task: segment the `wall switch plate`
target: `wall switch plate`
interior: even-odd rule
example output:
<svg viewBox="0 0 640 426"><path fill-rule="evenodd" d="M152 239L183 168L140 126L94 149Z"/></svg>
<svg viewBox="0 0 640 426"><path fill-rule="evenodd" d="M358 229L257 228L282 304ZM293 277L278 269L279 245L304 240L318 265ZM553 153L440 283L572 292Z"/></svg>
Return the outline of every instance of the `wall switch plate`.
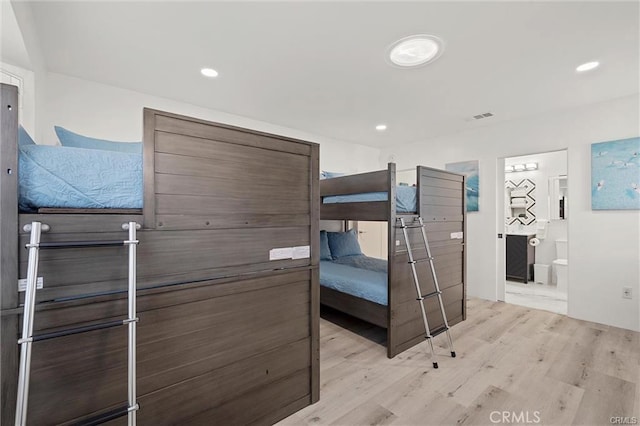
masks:
<svg viewBox="0 0 640 426"><path fill-rule="evenodd" d="M632 299L632 288L630 287L623 287L623 293L622 297L626 299Z"/></svg>
<svg viewBox="0 0 640 426"><path fill-rule="evenodd" d="M400 240L396 240L395 243L396 246L400 246Z"/></svg>
<svg viewBox="0 0 640 426"><path fill-rule="evenodd" d="M18 282L18 292L22 292L26 291L27 280L26 278L24 279L19 279ZM36 287L38 289L42 289L43 287L43 277L39 277L37 278Z"/></svg>

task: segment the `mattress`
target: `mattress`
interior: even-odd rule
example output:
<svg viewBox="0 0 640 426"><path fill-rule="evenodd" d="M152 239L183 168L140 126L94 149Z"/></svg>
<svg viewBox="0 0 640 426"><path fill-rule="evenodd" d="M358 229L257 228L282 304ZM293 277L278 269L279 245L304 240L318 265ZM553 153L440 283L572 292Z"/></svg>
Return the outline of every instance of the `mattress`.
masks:
<svg viewBox="0 0 640 426"><path fill-rule="evenodd" d="M387 274L384 272L374 271L355 267L330 261L320 261L320 284L325 287L360 298L382 305L388 305Z"/></svg>
<svg viewBox="0 0 640 426"><path fill-rule="evenodd" d="M19 206L21 211L34 211L41 207L64 208L142 208L143 198L142 154L42 145L24 145L19 147Z"/></svg>
<svg viewBox="0 0 640 426"><path fill-rule="evenodd" d="M323 197L323 204L344 203L382 201L388 201L388 192L370 192L372 193L367 193L344 195L340 195ZM416 196L417 188L413 186L396 186L396 211L402 213L412 213L417 211L416 203L417 205Z"/></svg>

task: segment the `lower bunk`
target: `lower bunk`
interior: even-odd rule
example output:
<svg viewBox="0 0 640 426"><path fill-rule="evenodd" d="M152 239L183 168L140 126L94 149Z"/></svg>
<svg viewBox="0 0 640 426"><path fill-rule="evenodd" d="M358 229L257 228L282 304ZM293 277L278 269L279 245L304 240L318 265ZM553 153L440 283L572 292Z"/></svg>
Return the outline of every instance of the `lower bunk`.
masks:
<svg viewBox="0 0 640 426"><path fill-rule="evenodd" d="M378 326L387 329L387 356L391 358L418 343L424 341L425 331L411 270L409 266L407 253L400 246L393 261L391 281L387 261L358 254L359 247L353 231L341 233L327 233L328 239L335 235L344 240L352 240L346 245L354 251L343 256L325 257L320 263L320 300L322 304ZM443 244L435 240L432 249L435 259L435 265L448 324L452 326L464 320L464 290L462 270L459 266L462 261L462 251L460 245ZM424 299L430 331L442 328L444 324L437 298ZM428 266L417 269L423 295L431 293L435 287ZM344 245L340 250L340 254L344 253ZM321 234L321 247L324 238Z"/></svg>
<svg viewBox="0 0 640 426"><path fill-rule="evenodd" d="M138 419L139 424L164 424L169 418L172 424L270 424L311 403L310 384L312 380L311 327L309 287L312 271L307 268L258 274L251 278L224 279L160 287L138 291L137 371ZM127 327L117 327L34 343L32 358L28 418L29 424L42 425L76 423L121 406L127 397ZM126 317L128 299L123 295L111 295L87 303L84 299L40 304L35 316L35 332L39 334L91 323L97 318L114 320ZM3 335L19 327L21 309L3 313ZM125 425L127 417L117 420ZM285 303L288 309L277 309Z"/></svg>
<svg viewBox="0 0 640 426"><path fill-rule="evenodd" d="M320 262L320 296L322 304L384 328L388 326L387 303L388 297L387 284L386 261L361 255L339 258L334 261L324 260ZM357 261L356 259L383 266L385 271L374 270L353 266ZM351 265L343 263L346 261L353 261Z"/></svg>

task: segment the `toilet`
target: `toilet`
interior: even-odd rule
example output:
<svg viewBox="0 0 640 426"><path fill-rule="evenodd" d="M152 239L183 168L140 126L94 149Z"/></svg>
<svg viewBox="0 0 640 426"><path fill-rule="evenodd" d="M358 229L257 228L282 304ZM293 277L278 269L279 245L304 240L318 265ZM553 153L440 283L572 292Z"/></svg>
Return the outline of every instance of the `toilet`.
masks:
<svg viewBox="0 0 640 426"><path fill-rule="evenodd" d="M557 289L565 294L567 291L568 284L567 269L568 265L567 254L567 240L561 240L559 239L555 241L556 249L556 259L552 262L554 266L556 271L557 281Z"/></svg>

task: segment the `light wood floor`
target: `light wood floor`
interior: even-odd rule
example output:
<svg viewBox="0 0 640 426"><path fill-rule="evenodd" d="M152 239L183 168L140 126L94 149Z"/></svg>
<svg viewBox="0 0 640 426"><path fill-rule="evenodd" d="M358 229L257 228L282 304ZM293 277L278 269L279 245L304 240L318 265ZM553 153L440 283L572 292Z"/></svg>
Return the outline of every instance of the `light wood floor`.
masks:
<svg viewBox="0 0 640 426"><path fill-rule="evenodd" d="M390 360L385 357L385 348L378 343L386 338L382 329L328 311L321 321L321 400L284 420L278 425L372 425L385 424L408 425L491 425L493 419L502 422L502 412L506 411L511 423L557 425L609 425L611 416L635 417L640 425L640 333L573 319L553 313L503 303L469 299L467 320L453 327L452 332L457 358L449 358L445 334L436 337L439 369L433 369L427 357L426 344L421 344Z"/></svg>

